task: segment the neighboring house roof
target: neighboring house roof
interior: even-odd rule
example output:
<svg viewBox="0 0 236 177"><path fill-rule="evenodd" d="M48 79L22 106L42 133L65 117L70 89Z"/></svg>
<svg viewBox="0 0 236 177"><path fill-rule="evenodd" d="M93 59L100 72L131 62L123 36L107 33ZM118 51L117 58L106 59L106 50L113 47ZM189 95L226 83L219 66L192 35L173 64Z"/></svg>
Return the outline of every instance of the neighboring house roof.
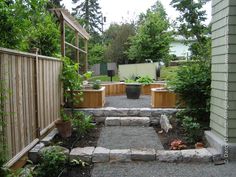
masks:
<svg viewBox="0 0 236 177"><path fill-rule="evenodd" d="M197 40L194 38L189 38L187 40L184 36L180 35L175 35L174 37L174 41L185 42L183 41L193 42Z"/></svg>

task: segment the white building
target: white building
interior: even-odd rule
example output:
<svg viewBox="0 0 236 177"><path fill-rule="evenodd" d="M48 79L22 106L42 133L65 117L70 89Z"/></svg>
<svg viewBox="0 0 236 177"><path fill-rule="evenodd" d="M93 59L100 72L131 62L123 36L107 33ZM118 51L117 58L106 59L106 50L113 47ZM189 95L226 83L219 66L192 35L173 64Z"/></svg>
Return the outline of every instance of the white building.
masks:
<svg viewBox="0 0 236 177"><path fill-rule="evenodd" d="M189 50L190 45L195 41L192 39L188 39L188 44L184 43L186 42L186 39L182 36L176 36L175 35L174 40L170 45L170 54L176 55L179 58L188 58L191 54L191 52Z"/></svg>

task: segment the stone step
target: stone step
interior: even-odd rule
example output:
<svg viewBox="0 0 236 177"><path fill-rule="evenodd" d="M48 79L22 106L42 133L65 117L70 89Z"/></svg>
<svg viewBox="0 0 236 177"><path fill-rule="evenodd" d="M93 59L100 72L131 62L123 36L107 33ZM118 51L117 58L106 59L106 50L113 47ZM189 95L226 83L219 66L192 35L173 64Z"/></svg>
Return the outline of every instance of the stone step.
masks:
<svg viewBox="0 0 236 177"><path fill-rule="evenodd" d="M206 148L200 149L178 150L166 150L144 149L109 149L101 147L86 147L82 148L78 148L72 149L71 153L70 154L70 160L76 159L80 159L86 162L102 163L107 162L119 162L142 161L150 161L171 162L187 162L185 163L194 162L205 162L205 163L214 161L213 160L213 156L215 156Z"/></svg>
<svg viewBox="0 0 236 177"><path fill-rule="evenodd" d="M148 127L150 124L150 118L148 117L106 117L105 122L105 126L143 126Z"/></svg>

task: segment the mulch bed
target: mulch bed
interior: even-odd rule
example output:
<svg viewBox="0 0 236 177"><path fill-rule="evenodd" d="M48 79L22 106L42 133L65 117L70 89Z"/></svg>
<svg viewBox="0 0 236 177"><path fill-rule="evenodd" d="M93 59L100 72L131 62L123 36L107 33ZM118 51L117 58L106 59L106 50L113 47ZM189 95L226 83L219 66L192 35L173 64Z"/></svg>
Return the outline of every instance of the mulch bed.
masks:
<svg viewBox="0 0 236 177"><path fill-rule="evenodd" d="M187 147L184 149L195 149L195 143L188 143L186 140L186 134L180 124L175 121L172 121L171 124L173 128L168 131L170 132L166 133L164 130L161 134L160 131L162 130L160 126L161 125L155 126L154 127L154 128L159 137L162 144L165 150L170 150L170 145L172 141L177 139L182 140ZM202 139L198 141L200 142L204 142L203 143L206 147L207 145L206 141L203 136Z"/></svg>
<svg viewBox="0 0 236 177"><path fill-rule="evenodd" d="M97 146L97 142L100 135L101 130L103 126L104 125L98 124L88 133L84 135L80 135L80 137L76 131L74 131L72 132L72 136L68 138L65 139L60 137L60 135L56 135L52 142L52 144L54 144L62 146L67 148L71 150L72 149L76 147L96 146Z"/></svg>
<svg viewBox="0 0 236 177"><path fill-rule="evenodd" d="M95 147L97 146L97 142L100 135L101 130L103 126L102 124L98 124L88 133L85 135L81 136L80 137L76 131L73 131L72 136L68 138L64 139L62 138L58 135L56 135L52 142L52 144L54 144L62 146L67 148L71 150L72 149L78 147L94 146ZM91 177L91 172L93 168L93 164L90 164L83 167L82 166L68 167L60 177Z"/></svg>

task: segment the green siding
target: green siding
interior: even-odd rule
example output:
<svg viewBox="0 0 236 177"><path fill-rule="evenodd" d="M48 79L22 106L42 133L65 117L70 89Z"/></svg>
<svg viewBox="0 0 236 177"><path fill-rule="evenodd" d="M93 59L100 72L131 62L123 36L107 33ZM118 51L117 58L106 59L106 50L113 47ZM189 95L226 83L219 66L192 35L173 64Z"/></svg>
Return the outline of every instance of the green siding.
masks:
<svg viewBox="0 0 236 177"><path fill-rule="evenodd" d="M221 138L228 137L230 143L236 142L236 0L213 0L212 3L213 10L212 11L213 16L212 23L212 80L211 89L212 87L211 96L211 121L210 125L212 129L212 131L219 135Z"/></svg>

